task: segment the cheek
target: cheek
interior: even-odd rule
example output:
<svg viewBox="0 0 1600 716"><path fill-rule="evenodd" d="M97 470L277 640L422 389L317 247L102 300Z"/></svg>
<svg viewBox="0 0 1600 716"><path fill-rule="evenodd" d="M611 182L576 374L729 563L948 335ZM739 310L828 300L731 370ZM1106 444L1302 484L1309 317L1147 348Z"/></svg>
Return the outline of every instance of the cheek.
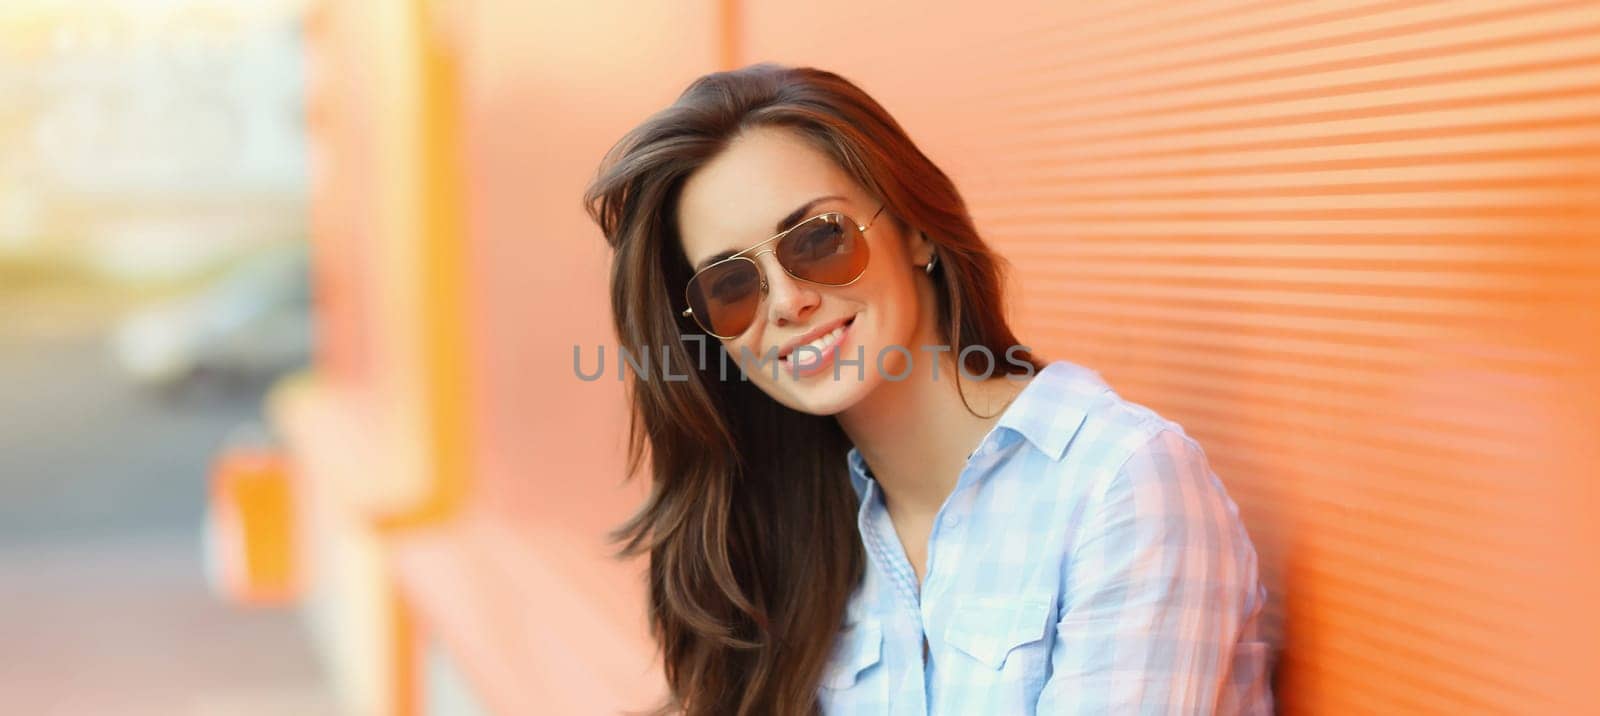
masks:
<svg viewBox="0 0 1600 716"><path fill-rule="evenodd" d="M743 355L748 354L754 354L753 344L751 341L750 334L756 332L753 326L752 329L745 334L734 340L723 342L722 347L724 352L728 355L730 362L735 362L740 360Z"/></svg>
<svg viewBox="0 0 1600 716"><path fill-rule="evenodd" d="M916 278L907 271L896 271L892 274L885 276L878 293L884 301L888 302L896 315L908 320L912 319L917 313L918 293Z"/></svg>
<svg viewBox="0 0 1600 716"><path fill-rule="evenodd" d="M736 375L736 366L742 366L752 381L760 385L770 384L771 362L775 355L767 357L767 363L761 363L764 357L758 348L762 343L760 336L761 331L758 326L754 326L745 334L733 340L722 343L722 350L726 355L725 360L719 356L712 356L708 361L713 365L718 365L715 361L726 360L728 375Z"/></svg>
<svg viewBox="0 0 1600 716"><path fill-rule="evenodd" d="M920 315L918 308L918 297L915 285L904 276L881 276L860 299L865 307L874 315L872 335L866 339L880 347L887 345L908 345L916 333Z"/></svg>

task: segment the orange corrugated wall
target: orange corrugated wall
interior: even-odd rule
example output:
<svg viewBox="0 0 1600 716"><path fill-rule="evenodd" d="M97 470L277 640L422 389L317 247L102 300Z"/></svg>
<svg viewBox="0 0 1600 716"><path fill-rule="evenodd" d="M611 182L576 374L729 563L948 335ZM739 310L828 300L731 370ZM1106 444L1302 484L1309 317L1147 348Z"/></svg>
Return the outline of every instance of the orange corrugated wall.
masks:
<svg viewBox="0 0 1600 716"><path fill-rule="evenodd" d="M1180 421L1202 442L1256 539L1272 593L1271 618L1285 644L1277 686L1284 713L1598 713L1594 506L1600 287L1600 2L1144 2L918 6L832 1L743 4L740 60L815 64L845 74L879 98L964 191L984 235L1013 265L1018 334L1043 353L1092 365L1126 396Z"/></svg>

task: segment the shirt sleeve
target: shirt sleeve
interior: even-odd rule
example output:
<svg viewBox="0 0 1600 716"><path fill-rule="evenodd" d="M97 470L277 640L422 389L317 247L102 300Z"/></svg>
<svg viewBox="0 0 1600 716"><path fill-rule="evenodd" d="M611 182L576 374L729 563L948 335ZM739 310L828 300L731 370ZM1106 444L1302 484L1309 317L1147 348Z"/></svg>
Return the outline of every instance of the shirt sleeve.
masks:
<svg viewBox="0 0 1600 716"><path fill-rule="evenodd" d="M1258 580L1257 555L1239 519L1236 506L1209 467L1201 446L1180 431L1166 427L1137 448L1086 507L1084 527L1066 563L1065 587L1049 677L1038 701L1037 714L1208 714L1271 711L1262 654L1267 645L1251 640L1265 593Z"/></svg>

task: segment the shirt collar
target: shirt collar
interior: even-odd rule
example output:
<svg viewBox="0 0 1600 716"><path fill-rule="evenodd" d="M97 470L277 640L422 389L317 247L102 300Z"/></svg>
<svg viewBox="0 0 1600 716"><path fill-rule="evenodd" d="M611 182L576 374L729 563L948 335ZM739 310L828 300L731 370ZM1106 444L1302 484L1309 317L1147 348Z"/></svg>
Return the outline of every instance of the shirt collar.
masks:
<svg viewBox="0 0 1600 716"><path fill-rule="evenodd" d="M868 471L864 459L853 445L848 451L847 458L852 485L856 492L858 500L864 499L865 493L868 483L872 478L867 475Z"/></svg>
<svg viewBox="0 0 1600 716"><path fill-rule="evenodd" d="M1088 397L1110 389L1098 372L1066 360L1057 360L1046 365L1024 388L1002 414L996 425L996 431L1003 429L1015 431L1052 460L1059 461L1087 415ZM846 455L852 483L859 497L864 496L867 485L871 480L866 463L856 448L851 447Z"/></svg>
<svg viewBox="0 0 1600 716"><path fill-rule="evenodd" d="M1059 461L1084 420L1090 403L1087 399L1110 388L1095 370L1063 360L1050 363L1035 376L1000 417L996 426L1018 432L1037 449L1055 461Z"/></svg>

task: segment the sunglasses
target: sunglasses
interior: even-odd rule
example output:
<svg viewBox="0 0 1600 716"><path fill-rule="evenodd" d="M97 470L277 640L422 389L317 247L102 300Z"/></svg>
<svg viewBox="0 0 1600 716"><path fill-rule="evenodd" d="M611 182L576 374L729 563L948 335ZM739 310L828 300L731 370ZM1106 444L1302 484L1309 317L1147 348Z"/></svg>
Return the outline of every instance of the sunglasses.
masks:
<svg viewBox="0 0 1600 716"><path fill-rule="evenodd" d="M688 282L685 291L688 307L681 315L693 318L706 333L721 339L732 339L747 330L755 321L761 301L770 289L756 258L763 253L772 253L785 272L795 279L826 286L846 286L858 280L866 269L869 253L864 234L884 209L882 205L866 226L861 226L841 212L828 212L809 218L768 239L697 271ZM757 251L775 242L775 246Z"/></svg>

